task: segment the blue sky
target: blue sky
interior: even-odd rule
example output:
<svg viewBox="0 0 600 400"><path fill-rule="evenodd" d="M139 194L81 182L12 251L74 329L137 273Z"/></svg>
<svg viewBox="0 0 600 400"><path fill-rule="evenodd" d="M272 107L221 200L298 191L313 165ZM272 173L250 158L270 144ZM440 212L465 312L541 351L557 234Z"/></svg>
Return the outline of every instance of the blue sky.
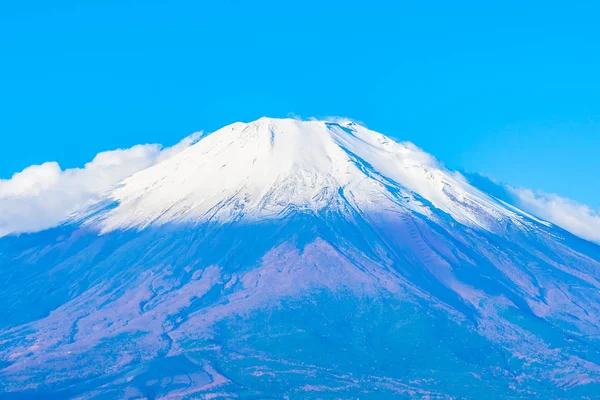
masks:
<svg viewBox="0 0 600 400"><path fill-rule="evenodd" d="M100 151L144 143L173 144L197 129L209 131L238 120L247 121L263 116L347 116L364 122L371 128L403 140L410 140L453 168L483 173L508 183L558 194L600 208L600 73L600 26L597 22L600 6L592 2L500 2L496 6L479 2L453 2L327 1L278 2L264 1L26 1L0 5L0 134L0 178L6 178L30 165L55 160L63 169L82 165Z"/></svg>

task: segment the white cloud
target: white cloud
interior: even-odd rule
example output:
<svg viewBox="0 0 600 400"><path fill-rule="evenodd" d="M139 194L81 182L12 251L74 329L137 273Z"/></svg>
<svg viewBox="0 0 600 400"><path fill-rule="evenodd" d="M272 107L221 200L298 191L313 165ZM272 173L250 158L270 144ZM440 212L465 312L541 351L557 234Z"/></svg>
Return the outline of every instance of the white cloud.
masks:
<svg viewBox="0 0 600 400"><path fill-rule="evenodd" d="M313 116L306 118L294 113L290 112L286 115L289 118L300 121L324 121L341 124L342 125L350 123L354 123L363 127L367 128L366 122L348 117L331 116L327 116L317 117Z"/></svg>
<svg viewBox="0 0 600 400"><path fill-rule="evenodd" d="M324 116L326 117L318 118L312 117L308 119L317 121L322 120L330 122L337 123L342 125L350 123L354 123L363 127L367 128L367 126L365 122L357 119L347 117L331 116Z"/></svg>
<svg viewBox="0 0 600 400"><path fill-rule="evenodd" d="M515 205L530 213L555 224L572 233L582 238L598 243L600 243L600 211L575 201L552 194L521 188L512 187L507 185L506 188L513 198Z"/></svg>
<svg viewBox="0 0 600 400"><path fill-rule="evenodd" d="M136 172L149 167L182 151L198 141L202 133L198 132L188 136L172 147L164 148L158 144L137 145L127 149L119 149L99 153L82 168L62 169L57 162L47 162L40 165L33 165L13 175L10 179L0 180L0 237L12 233L32 232L55 226L76 210L100 199L107 189Z"/></svg>
<svg viewBox="0 0 600 400"><path fill-rule="evenodd" d="M479 189L497 198L515 206L530 214L554 224L577 236L593 242L600 243L600 211L570 199L556 195L501 183L487 176L475 173L466 173L465 175L470 183Z"/></svg>

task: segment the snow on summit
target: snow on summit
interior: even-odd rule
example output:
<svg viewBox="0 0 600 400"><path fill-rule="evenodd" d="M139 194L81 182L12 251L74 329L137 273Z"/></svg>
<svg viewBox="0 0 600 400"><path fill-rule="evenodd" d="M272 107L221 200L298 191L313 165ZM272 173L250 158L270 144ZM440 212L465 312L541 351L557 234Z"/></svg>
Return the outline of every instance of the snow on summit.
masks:
<svg viewBox="0 0 600 400"><path fill-rule="evenodd" d="M327 208L341 212L386 211L409 209L428 215L431 206L441 209L460 223L491 230L504 218L518 219L517 214L471 186L460 174L447 171L431 156L409 143L399 143L385 136L350 121L302 121L294 119L263 118L250 123L234 123L206 136L197 143L179 154L127 178L106 199L116 202L116 206L92 219L104 231L176 222L229 221L283 217L292 210L316 212Z"/></svg>

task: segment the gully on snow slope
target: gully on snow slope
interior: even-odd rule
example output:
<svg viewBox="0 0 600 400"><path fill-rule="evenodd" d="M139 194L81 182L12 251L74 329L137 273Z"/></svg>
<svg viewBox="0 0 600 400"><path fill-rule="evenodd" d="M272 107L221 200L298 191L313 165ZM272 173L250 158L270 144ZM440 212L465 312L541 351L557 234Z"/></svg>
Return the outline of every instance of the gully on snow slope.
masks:
<svg viewBox="0 0 600 400"><path fill-rule="evenodd" d="M349 121L305 121L263 118L251 123L236 123L220 129L179 154L125 179L98 203L78 212L55 229L0 238L0 394L53 398L400 398L412 396L430 398L594 398L600 391L600 247L511 206L471 186L462 175L447 170L432 157L409 143L400 143Z"/></svg>

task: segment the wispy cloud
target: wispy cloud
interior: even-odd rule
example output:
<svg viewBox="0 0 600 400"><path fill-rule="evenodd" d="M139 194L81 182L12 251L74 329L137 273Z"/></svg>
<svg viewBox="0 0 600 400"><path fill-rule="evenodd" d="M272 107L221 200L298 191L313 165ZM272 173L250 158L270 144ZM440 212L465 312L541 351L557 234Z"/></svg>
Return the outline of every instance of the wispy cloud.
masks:
<svg viewBox="0 0 600 400"><path fill-rule="evenodd" d="M573 200L556 195L528 189L507 186L507 190L514 196L517 206L530 213L555 224L576 235L588 240L600 243L600 210L595 210L588 206L577 202Z"/></svg>
<svg viewBox="0 0 600 400"><path fill-rule="evenodd" d="M10 179L0 180L0 237L12 233L32 232L55 226L76 210L100 199L107 189L136 172L149 167L186 149L198 140L202 134L198 132L188 136L172 147L163 148L158 144L137 145L130 148L102 152L98 154L82 168L62 169L57 162L47 162L40 165L33 165L13 175Z"/></svg>
<svg viewBox="0 0 600 400"><path fill-rule="evenodd" d="M500 183L491 178L477 174L465 174L471 184L488 193L529 213L554 224L584 239L595 242L600 244L600 211L578 202L558 195Z"/></svg>
<svg viewBox="0 0 600 400"><path fill-rule="evenodd" d="M333 116L325 116L317 117L313 116L305 118L297 114L289 112L286 117L301 121L325 121L342 124L353 123L365 127L367 127L366 123L363 121L347 117Z"/></svg>

